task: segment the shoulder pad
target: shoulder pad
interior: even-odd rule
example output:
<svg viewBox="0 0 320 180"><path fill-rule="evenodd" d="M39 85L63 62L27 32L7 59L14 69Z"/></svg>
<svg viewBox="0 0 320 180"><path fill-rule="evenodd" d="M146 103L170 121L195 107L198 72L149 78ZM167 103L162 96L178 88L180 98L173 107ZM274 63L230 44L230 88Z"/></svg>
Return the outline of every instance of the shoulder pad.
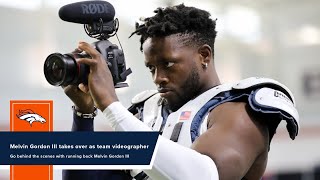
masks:
<svg viewBox="0 0 320 180"><path fill-rule="evenodd" d="M252 108L256 111L257 111L268 114L278 114L281 119L282 120L286 120L287 122L287 129L291 138L293 139L297 136L299 129L299 115L293 103L285 94L280 91L271 88L265 87L253 91L249 98L249 103Z"/></svg>
<svg viewBox="0 0 320 180"><path fill-rule="evenodd" d="M270 87L279 90L288 96L295 106L295 100L293 95L291 91L286 86L275 80L269 78L257 77L251 77L239 81L234 84L232 88L235 89L245 89L259 86L260 87Z"/></svg>
<svg viewBox="0 0 320 180"><path fill-rule="evenodd" d="M146 90L144 91L143 91L138 94L132 98L131 103L133 104L137 104L142 102L146 100L151 97L157 93L159 92L156 90Z"/></svg>

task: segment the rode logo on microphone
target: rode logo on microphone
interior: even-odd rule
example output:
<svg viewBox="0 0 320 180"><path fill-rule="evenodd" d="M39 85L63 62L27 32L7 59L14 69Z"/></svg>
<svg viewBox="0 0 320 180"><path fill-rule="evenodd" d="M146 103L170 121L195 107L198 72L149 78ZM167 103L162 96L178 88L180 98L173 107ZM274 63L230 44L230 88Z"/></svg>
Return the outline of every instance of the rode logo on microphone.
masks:
<svg viewBox="0 0 320 180"><path fill-rule="evenodd" d="M82 12L82 14L99 14L108 13L108 6L105 4L81 4Z"/></svg>

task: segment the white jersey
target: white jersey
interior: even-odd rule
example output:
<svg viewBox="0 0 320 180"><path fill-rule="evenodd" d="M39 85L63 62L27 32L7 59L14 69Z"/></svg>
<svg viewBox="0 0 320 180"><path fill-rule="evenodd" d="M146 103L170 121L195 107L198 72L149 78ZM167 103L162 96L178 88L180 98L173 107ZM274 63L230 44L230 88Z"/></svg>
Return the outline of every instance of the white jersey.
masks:
<svg viewBox="0 0 320 180"><path fill-rule="evenodd" d="M168 116L167 121L162 134L165 137L173 139L173 138L178 135L173 135L173 133L179 133L179 136L175 141L180 144L187 147L190 147L192 143L191 138L190 131L191 127L194 117L205 104L213 97L214 97L221 92L224 91L230 90L230 85L228 84L224 84L226 85L221 85L210 89L200 95L194 99L191 100L180 108L180 109L175 112L172 113ZM200 125L200 129L199 133L201 134L205 132L207 129L207 120L208 114L206 114L203 118ZM175 129L176 125L176 124L180 124L181 128L181 130L179 130ZM176 131L181 131L179 132Z"/></svg>
<svg viewBox="0 0 320 180"><path fill-rule="evenodd" d="M190 147L195 139L202 134L207 131L207 123L208 113L219 104L232 101L240 97L246 96L248 102L253 110L268 114L269 113L279 113L282 119L287 121L287 126L289 134L293 140L298 133L299 125L299 116L297 111L295 108L295 101L292 94L288 88L276 81L271 79L253 77L233 83L225 84L214 87L208 90L197 97L184 104L181 108L174 112L170 113L166 120L162 117L162 99L157 91L146 91L139 94L132 100L132 104L138 104L144 102L142 115L144 124L145 123L154 130L162 132L162 136L163 136L186 147ZM218 94L224 93L227 92L232 92L230 96L221 98L216 98ZM133 177L141 171L133 170L132 173Z"/></svg>
<svg viewBox="0 0 320 180"><path fill-rule="evenodd" d="M220 85L210 89L185 104L179 109L168 116L163 129L161 129L164 120L161 114L162 106L162 99L157 91L145 91L137 95L132 101L133 105L144 101L143 112L143 122L144 122L155 131L162 131L163 136L173 140L182 145L190 147L192 143L192 139L190 133L191 126L195 125L194 119L195 115L205 106L208 101L222 92L232 91L249 92L248 102L254 110L264 113L269 113L275 108L281 111L283 117L294 130L287 130L290 131L296 131L294 132L289 132L292 139L297 135L299 126L299 116L295 108L295 101L293 95L287 87L274 80L266 78L251 77L237 82ZM198 125L199 136L207 130L207 121L208 113L204 113ZM176 128L180 129L178 137L174 137L176 132L175 131ZM234 99L224 100L223 102L231 101Z"/></svg>

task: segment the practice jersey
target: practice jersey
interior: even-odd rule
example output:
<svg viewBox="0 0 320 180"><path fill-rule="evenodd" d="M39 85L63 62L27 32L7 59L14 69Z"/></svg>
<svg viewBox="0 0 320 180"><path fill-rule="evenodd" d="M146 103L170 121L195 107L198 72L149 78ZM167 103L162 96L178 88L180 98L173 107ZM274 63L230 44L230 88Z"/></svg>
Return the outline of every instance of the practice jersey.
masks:
<svg viewBox="0 0 320 180"><path fill-rule="evenodd" d="M215 107L226 102L245 102L249 104L252 110L263 114L266 116L271 116L271 122L268 122L270 126L269 129L270 142L281 119L287 121L287 128L291 139L294 139L298 133L299 125L299 116L295 106L295 101L293 95L287 87L274 80L266 78L251 77L243 80L232 83L224 84L211 88L185 104L175 112L171 112L165 107L163 99L157 91L144 91L133 98L132 102L133 106L129 110L134 113L138 114L140 119L155 131L159 131L163 136L186 147L190 147L197 137L207 131L208 115ZM142 177L147 178L139 171L135 170L131 172L132 176L140 175Z"/></svg>
<svg viewBox="0 0 320 180"><path fill-rule="evenodd" d="M295 101L293 96L289 89L275 80L264 78L251 77L237 82L219 85L210 89L188 102L175 112L165 112L163 100L156 91L146 91L139 94L132 100L133 105L139 105L137 107L140 119L155 131L160 131L164 137L166 137L182 145L189 147L196 138L207 130L207 118L210 111L217 106L226 102L247 102L253 110L267 115L269 114L274 116L273 120L279 123L282 120L287 121L289 135L293 140L298 133L299 125L299 116L295 106ZM167 113L167 117L163 115Z"/></svg>

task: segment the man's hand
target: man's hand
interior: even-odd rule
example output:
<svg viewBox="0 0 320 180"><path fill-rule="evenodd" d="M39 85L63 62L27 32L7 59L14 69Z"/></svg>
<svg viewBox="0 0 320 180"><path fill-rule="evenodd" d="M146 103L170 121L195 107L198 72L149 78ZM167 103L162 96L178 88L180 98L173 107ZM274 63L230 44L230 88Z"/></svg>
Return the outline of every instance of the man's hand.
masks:
<svg viewBox="0 0 320 180"><path fill-rule="evenodd" d="M78 46L78 49L84 51L93 58L81 58L77 59L77 62L80 63L86 64L90 66L90 72L88 78L88 91L90 94L97 107L98 108L103 111L103 110L113 102L118 101L118 99L115 92L113 80L111 73L105 60L99 52L93 47L89 44L85 42L80 42Z"/></svg>
<svg viewBox="0 0 320 180"><path fill-rule="evenodd" d="M92 113L94 110L94 102L89 92L88 87L82 84L81 83L78 87L74 85L62 86L63 89L65 94L69 97L74 104L76 108L76 110L82 113Z"/></svg>

